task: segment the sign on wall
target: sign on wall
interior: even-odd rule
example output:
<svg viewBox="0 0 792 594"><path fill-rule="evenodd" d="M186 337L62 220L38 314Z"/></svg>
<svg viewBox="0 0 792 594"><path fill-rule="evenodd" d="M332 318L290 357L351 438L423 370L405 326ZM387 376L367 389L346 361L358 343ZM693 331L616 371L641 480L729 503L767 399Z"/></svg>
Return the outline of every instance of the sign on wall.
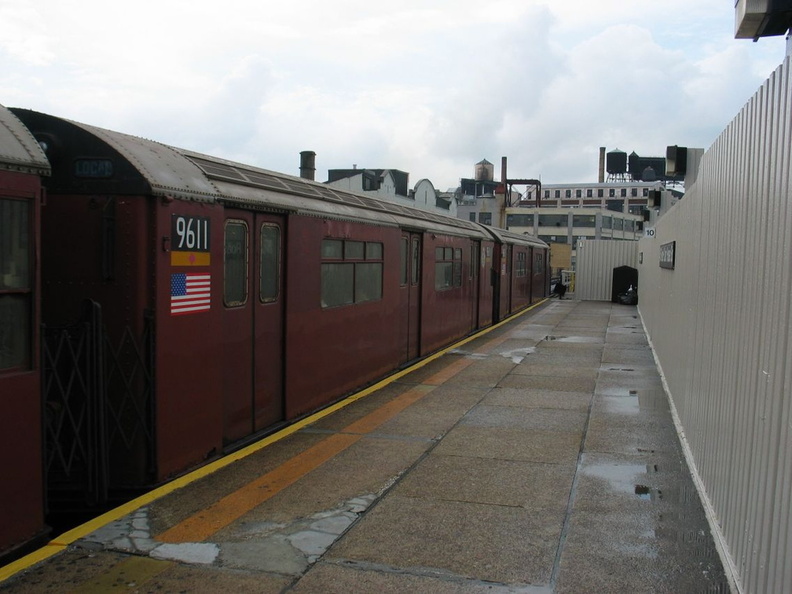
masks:
<svg viewBox="0 0 792 594"><path fill-rule="evenodd" d="M661 268L671 269L675 269L675 241L660 245L660 261L659 263Z"/></svg>

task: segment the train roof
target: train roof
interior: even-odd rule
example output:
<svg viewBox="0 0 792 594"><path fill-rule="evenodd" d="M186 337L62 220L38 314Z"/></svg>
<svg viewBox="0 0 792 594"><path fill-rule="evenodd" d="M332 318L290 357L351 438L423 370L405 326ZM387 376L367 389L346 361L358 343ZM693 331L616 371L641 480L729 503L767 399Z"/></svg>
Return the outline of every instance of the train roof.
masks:
<svg viewBox="0 0 792 594"><path fill-rule="evenodd" d="M104 184L103 192L151 194L186 200L232 204L263 210L287 212L455 235L499 240L547 246L536 238L507 232L499 239L489 228L476 223L383 200L364 194L334 188L321 183L215 157L141 138L28 110L14 109L14 113L27 125L35 136L50 145L55 189L77 191L88 184L85 179L73 184L73 180L72 161L88 156L96 160L107 159L113 161L113 175L104 180L99 176L90 180L93 192ZM58 187L58 183L72 184L73 187Z"/></svg>
<svg viewBox="0 0 792 594"><path fill-rule="evenodd" d="M44 151L30 132L14 114L4 106L0 105L0 169L29 172L37 174L49 174L50 166Z"/></svg>

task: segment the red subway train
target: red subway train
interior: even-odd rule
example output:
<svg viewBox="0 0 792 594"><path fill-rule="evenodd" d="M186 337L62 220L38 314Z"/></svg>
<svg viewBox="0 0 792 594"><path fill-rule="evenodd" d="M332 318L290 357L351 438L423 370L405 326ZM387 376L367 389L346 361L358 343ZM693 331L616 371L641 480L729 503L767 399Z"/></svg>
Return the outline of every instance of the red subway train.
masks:
<svg viewBox="0 0 792 594"><path fill-rule="evenodd" d="M0 106L0 466L3 476L0 492L0 553L31 542L46 534L43 497L41 411L41 381L39 353L40 293L39 220L43 195L42 176L49 174L49 164L43 151L28 130L4 107Z"/></svg>
<svg viewBox="0 0 792 594"><path fill-rule="evenodd" d="M47 193L40 217L41 314L42 376L40 396L43 439L32 453L41 452L48 509L91 509L125 499L323 407L401 367L545 298L549 292L548 246L537 239L340 190L313 181L256 168L28 110L11 109L43 149L52 174L41 178Z"/></svg>

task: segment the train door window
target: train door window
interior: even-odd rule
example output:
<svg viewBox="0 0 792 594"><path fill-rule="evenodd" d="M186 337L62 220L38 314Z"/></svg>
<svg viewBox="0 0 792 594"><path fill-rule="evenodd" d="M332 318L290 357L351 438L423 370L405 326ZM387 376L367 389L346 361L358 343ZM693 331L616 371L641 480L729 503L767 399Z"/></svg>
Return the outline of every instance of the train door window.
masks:
<svg viewBox="0 0 792 594"><path fill-rule="evenodd" d="M527 256L525 252L518 252L516 259L516 276L521 277L526 276L527 272Z"/></svg>
<svg viewBox="0 0 792 594"><path fill-rule="evenodd" d="M479 253L478 246L474 244L470 246L470 263L469 280L473 280L477 276L479 263Z"/></svg>
<svg viewBox="0 0 792 594"><path fill-rule="evenodd" d="M412 239L412 258L411 256L412 264L411 271L412 273L411 284L415 285L419 284L420 276L420 240L416 237Z"/></svg>
<svg viewBox="0 0 792 594"><path fill-rule="evenodd" d="M262 225L260 235L260 275L259 298L262 303L273 302L277 300L279 292L280 252L280 227L273 225Z"/></svg>
<svg viewBox="0 0 792 594"><path fill-rule="evenodd" d="M225 226L224 251L224 305L231 307L243 305L247 302L248 272L248 227L246 221L228 220Z"/></svg>
<svg viewBox="0 0 792 594"><path fill-rule="evenodd" d="M0 198L0 371L10 369L30 368L31 304L32 297L31 276L30 215L30 204L25 201Z"/></svg>
<svg viewBox="0 0 792 594"><path fill-rule="evenodd" d="M408 281L408 259L409 243L407 237L402 237L400 244L400 286L406 286Z"/></svg>
<svg viewBox="0 0 792 594"><path fill-rule="evenodd" d="M544 266L543 253L537 253L535 259L534 274L544 274Z"/></svg>

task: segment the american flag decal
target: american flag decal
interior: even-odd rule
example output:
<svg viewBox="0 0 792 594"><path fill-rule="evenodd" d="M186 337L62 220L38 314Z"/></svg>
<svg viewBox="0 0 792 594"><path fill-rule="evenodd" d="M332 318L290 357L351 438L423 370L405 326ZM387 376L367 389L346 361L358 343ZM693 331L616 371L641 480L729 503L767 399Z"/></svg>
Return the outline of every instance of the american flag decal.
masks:
<svg viewBox="0 0 792 594"><path fill-rule="evenodd" d="M209 310L211 302L211 274L183 273L176 273L171 275L171 315L190 314Z"/></svg>

